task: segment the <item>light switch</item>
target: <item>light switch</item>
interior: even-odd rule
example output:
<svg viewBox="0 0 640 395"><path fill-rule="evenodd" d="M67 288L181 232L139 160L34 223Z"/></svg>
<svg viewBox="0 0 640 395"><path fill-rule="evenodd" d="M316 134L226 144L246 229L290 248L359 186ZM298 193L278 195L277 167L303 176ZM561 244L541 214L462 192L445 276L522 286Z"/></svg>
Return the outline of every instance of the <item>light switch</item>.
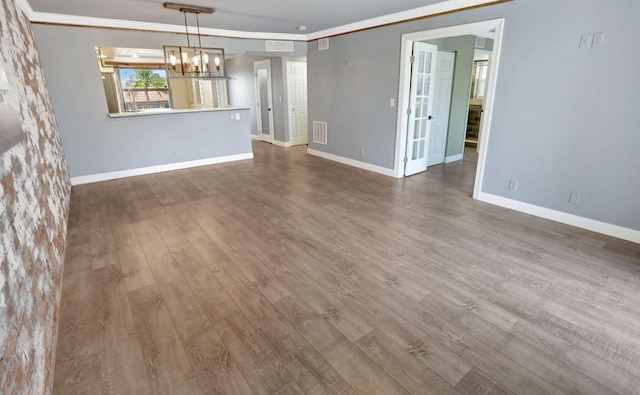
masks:
<svg viewBox="0 0 640 395"><path fill-rule="evenodd" d="M580 193L572 192L571 191L569 199L569 203L573 205L577 205L580 204L581 196L581 194Z"/></svg>
<svg viewBox="0 0 640 395"><path fill-rule="evenodd" d="M395 98L391 98L389 103L390 107L395 107Z"/></svg>
<svg viewBox="0 0 640 395"><path fill-rule="evenodd" d="M590 48L592 44L593 39L593 35L591 34L585 34L581 36L581 39L580 43L579 48Z"/></svg>
<svg viewBox="0 0 640 395"><path fill-rule="evenodd" d="M235 118L236 120L240 120L240 113L238 112L239 113L235 113Z"/></svg>
<svg viewBox="0 0 640 395"><path fill-rule="evenodd" d="M592 47L596 48L597 47L603 47L604 42L605 34L604 32L600 32L598 33L594 33L593 37L592 46Z"/></svg>

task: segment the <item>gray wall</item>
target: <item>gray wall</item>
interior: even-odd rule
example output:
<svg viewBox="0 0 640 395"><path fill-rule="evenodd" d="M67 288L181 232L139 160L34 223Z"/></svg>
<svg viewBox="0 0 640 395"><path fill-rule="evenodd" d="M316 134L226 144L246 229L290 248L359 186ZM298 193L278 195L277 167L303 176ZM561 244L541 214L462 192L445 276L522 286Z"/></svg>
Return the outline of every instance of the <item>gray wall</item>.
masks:
<svg viewBox="0 0 640 395"><path fill-rule="evenodd" d="M309 70L310 124L313 120L328 121L328 146L310 144L311 148L389 168L393 168L394 156L396 109L388 106L389 98L398 96L399 65L401 34L504 17L506 22L485 176L482 191L528 203L634 229L640 230L640 184L637 180L640 158L636 151L640 141L635 113L638 104L640 57L635 41L640 32L640 3L631 1L583 0L520 0L512 2L330 38L330 50L318 52L316 42L310 44L308 54ZM578 49L581 34L600 32L607 33L604 48ZM569 205L568 200L571 191L583 194L580 205ZM510 178L519 181L518 191L507 191ZM365 156L357 155L360 148L364 148Z"/></svg>
<svg viewBox="0 0 640 395"><path fill-rule="evenodd" d="M35 24L33 28L62 142L66 155L71 177L116 171L251 152L249 129L249 111L243 110L240 121L231 121L228 112L212 112L193 114L158 115L120 119L112 119L107 116L107 106L94 47L160 48L164 45L183 45L187 42L183 35L94 28L84 28ZM262 52L265 48L265 41L207 37L203 37L202 45L206 47L224 47L226 52L240 54ZM294 43L297 51L306 51L306 43Z"/></svg>

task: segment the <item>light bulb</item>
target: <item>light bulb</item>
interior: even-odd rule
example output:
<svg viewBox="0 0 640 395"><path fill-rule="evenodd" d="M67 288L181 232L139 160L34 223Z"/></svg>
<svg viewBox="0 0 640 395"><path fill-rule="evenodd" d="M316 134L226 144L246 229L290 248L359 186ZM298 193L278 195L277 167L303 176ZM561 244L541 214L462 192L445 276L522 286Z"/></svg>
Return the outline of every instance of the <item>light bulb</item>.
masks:
<svg viewBox="0 0 640 395"><path fill-rule="evenodd" d="M175 66L176 65L177 59L175 55L173 53L170 57L170 62L172 66Z"/></svg>
<svg viewBox="0 0 640 395"><path fill-rule="evenodd" d="M182 63L187 64L189 63L189 59L188 54L183 52L182 55Z"/></svg>
<svg viewBox="0 0 640 395"><path fill-rule="evenodd" d="M198 67L200 60L199 56L195 56L194 58L193 56L193 62L196 67Z"/></svg>
<svg viewBox="0 0 640 395"><path fill-rule="evenodd" d="M219 57L215 57L214 60L215 65L218 66L220 65L220 59Z"/></svg>
<svg viewBox="0 0 640 395"><path fill-rule="evenodd" d="M208 64L209 62L209 55L205 53L202 56L203 60L203 64Z"/></svg>

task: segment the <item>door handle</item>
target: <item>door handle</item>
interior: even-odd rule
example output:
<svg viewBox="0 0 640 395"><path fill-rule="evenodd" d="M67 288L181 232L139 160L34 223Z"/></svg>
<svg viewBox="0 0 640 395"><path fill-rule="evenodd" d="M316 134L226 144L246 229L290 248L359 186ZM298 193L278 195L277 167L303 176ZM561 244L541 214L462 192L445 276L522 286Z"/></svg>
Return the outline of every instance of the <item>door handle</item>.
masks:
<svg viewBox="0 0 640 395"><path fill-rule="evenodd" d="M271 111L271 108L268 108L268 111Z"/></svg>
<svg viewBox="0 0 640 395"><path fill-rule="evenodd" d="M430 114L427 118L428 120L432 120L433 118Z"/></svg>

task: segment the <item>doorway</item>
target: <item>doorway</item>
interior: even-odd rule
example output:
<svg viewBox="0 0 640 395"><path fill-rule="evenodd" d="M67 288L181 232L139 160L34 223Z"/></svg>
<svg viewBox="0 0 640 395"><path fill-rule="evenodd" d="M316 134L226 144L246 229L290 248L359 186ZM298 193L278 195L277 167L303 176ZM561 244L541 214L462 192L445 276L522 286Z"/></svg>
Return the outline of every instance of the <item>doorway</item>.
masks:
<svg viewBox="0 0 640 395"><path fill-rule="evenodd" d="M271 79L271 60L262 60L254 62L254 74L255 78L257 130L259 139L270 143L274 143L274 133L273 104L273 99Z"/></svg>
<svg viewBox="0 0 640 395"><path fill-rule="evenodd" d="M421 92L417 90L418 77L412 70L412 59L419 59L421 52L426 54L422 41L490 32L494 33L493 64L489 71L484 107L485 111L482 121L483 132L478 142L478 161L473 196L477 198L482 184L483 174L486 161L486 143L490 134L491 114L497 77L504 19L497 19L488 21L437 29L426 31L406 34L402 35L401 52L401 61L398 112L396 132L396 148L394 168L394 176L400 178L426 170L429 159L429 146L432 135L432 125L433 95L431 94L428 101L418 100L417 93L424 93L424 84ZM416 135L416 127L423 128L416 120L417 115L421 123L423 117L428 121L426 127L429 132L424 134L424 139L413 137L422 136L422 128ZM427 76L422 68L423 80ZM414 150L417 154L414 160Z"/></svg>
<svg viewBox="0 0 640 395"><path fill-rule="evenodd" d="M479 139L482 132L482 119L485 108L484 100L486 95L487 81L490 69L492 52L484 49L475 49L474 54L468 114L467 128L465 136L465 144L464 146L465 152L477 152Z"/></svg>

